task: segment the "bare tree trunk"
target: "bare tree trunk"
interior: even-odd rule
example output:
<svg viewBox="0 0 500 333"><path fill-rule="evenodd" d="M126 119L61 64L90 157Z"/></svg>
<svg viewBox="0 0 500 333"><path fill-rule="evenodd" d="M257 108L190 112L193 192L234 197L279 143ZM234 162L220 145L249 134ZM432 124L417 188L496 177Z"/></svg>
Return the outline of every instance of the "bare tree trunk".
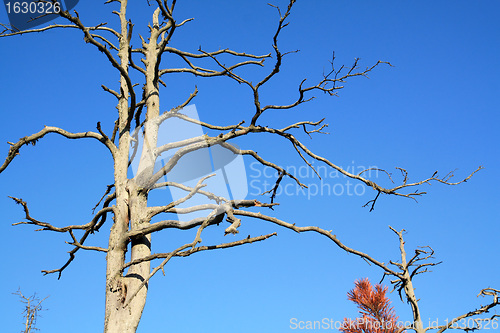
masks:
<svg viewBox="0 0 500 333"><path fill-rule="evenodd" d="M160 114L158 78L157 74L159 26L158 20L159 8L154 13L149 42L146 46L146 55L144 63L146 67L144 92L146 97L146 120L144 128L144 142L136 177L132 179L127 179L127 173L130 142L129 127L130 121L127 84L122 76L121 88L127 98L122 98L119 104L120 116L120 126L119 157L115 162L115 179L117 198L117 217L110 236L110 249L107 260L108 264L107 280L105 332L135 332L140 320L146 301L148 284L143 285L150 273L150 260L132 266L128 269L127 274L123 276L122 268L125 263L125 255L128 243L131 242L131 260L141 259L151 254L151 235L141 235L128 239L123 239L128 230L137 230L150 224L150 218L147 211L147 192L144 188L143 184L153 176L154 168L154 159L152 150L156 148L159 124L155 121ZM128 70L129 58L128 50L130 41L123 38L120 45L120 56L123 68ZM125 16L126 2L122 2L122 7L120 15L122 26L122 36L128 36L127 23Z"/></svg>
<svg viewBox="0 0 500 333"><path fill-rule="evenodd" d="M129 156L130 136L129 106L130 89L123 74L120 81L121 97L118 103L119 118L118 131L119 138L118 153L114 160L116 200L116 208L114 222L110 232L109 245L107 257L106 292L105 319L104 332L111 332L134 333L139 323L146 302L147 288L143 288L131 302L126 306L128 292L135 289L149 273L149 261L131 267L124 277L123 267L125 263L125 256L129 242L131 241L131 255L133 259L150 254L150 236L144 236L131 240L126 237L129 225L133 228L141 219L141 212L144 212L147 205L146 196L137 193L137 189L132 182L128 181L127 173ZM119 53L122 71L128 73L130 37L128 31L126 15L127 1L122 1L119 15L121 24L121 33Z"/></svg>
<svg viewBox="0 0 500 333"><path fill-rule="evenodd" d="M131 293L140 288L143 281L148 277L150 269L149 261L131 266L124 277L121 269L125 262L125 254L129 239L124 239L130 222L131 229L135 229L141 226L145 215L147 204L146 196L133 181L121 183L122 196L117 196L117 216L110 235L110 246L107 256L106 303L105 332L135 332L139 323L145 305L147 293L147 284L136 294ZM131 260L142 258L150 254L150 235L145 236L138 236L131 239ZM117 187L117 194L120 192Z"/></svg>

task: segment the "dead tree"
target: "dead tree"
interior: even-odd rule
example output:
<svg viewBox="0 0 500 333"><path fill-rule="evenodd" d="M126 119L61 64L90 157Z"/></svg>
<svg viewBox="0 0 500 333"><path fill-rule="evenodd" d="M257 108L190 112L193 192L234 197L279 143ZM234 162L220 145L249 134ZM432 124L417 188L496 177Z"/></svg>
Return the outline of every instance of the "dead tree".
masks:
<svg viewBox="0 0 500 333"><path fill-rule="evenodd" d="M67 23L20 31L5 25L0 37L9 37L58 29L70 29L83 36L86 43L100 51L115 70L120 83L118 88L101 86L116 99L117 114L113 132L106 133L98 122L95 129L76 133L54 126L46 126L38 132L12 142L5 161L0 167L1 174L16 157L23 146L34 144L50 133L70 139L89 139L99 141L108 151L114 167L114 182L109 186L99 203L94 218L88 222L60 227L33 217L26 202L19 198L11 198L24 209L25 221L15 224L31 224L43 230L69 234L73 248L68 259L60 268L42 271L46 274L56 273L60 276L81 250L102 252L106 254L106 279L105 332L136 332L145 304L149 280L173 257L184 257L203 251L222 249L258 242L271 238L275 233L258 236L249 236L219 245L201 244L203 230L229 222L220 233L236 235L243 219L254 219L263 223L267 222L299 232L311 231L327 237L342 249L360 256L374 263L407 283L407 273L397 273L360 252L347 247L333 233L314 226L301 227L264 213L276 206L275 197L282 180L287 177L302 187L306 187L299 178L280 166L282 161L267 160L257 153L254 147L237 147L232 143L237 139L250 134L268 134L288 142L304 163L314 170L312 161L323 164L345 176L363 184L374 191L374 199L367 204L372 211L378 199L384 196L394 196L413 199L426 193L416 190L421 185L435 183L456 185L468 180L479 168L464 179L454 182L449 175L443 178L433 175L423 180L411 182L406 171L399 168L403 175L401 182L385 187L367 177L369 169L356 173L350 172L310 149L299 139L297 134L318 135L328 125L322 120L306 120L289 124L283 127L261 124L261 115L277 111L284 112L311 101L320 92L334 97L349 79L366 76L377 67L391 64L381 61L361 69L358 59L350 66L337 66L331 59L331 67L318 82L311 84L304 79L296 88L297 97L286 104L268 104L261 99L261 93L268 87L267 83L278 75L287 52L281 50L278 43L296 1L290 0L286 8L274 7L278 14L277 25L272 41L272 53L257 55L241 50L183 50L176 48L172 38L178 29L189 23L191 19L178 20L176 13L177 1L158 0L147 3L154 8L149 28L149 35L145 37L134 34L134 23L127 16L128 0L107 0L120 22L116 28L105 23L89 26L78 13L61 10L58 14ZM220 149L235 155L248 157L276 171L276 184L269 192L270 200L266 204L252 199L225 197L205 189L212 175L201 178L196 185L190 186L174 181L161 181L191 154L210 147ZM160 110L160 98L165 78L171 75L192 75L205 78L224 77L247 88L252 96L253 115L234 124L214 124L193 118L183 111L197 96L198 91L195 87L183 103L167 110ZM158 137L160 126L168 119L177 119L203 127L207 132L198 136L161 144ZM192 241L182 245L177 245L160 253L151 253L151 233L172 229L197 229L196 235ZM175 187L185 192L182 197L159 206L148 205L148 194L166 187ZM239 70L264 67L264 61L273 63L259 81L252 81ZM110 230L109 241L104 247L91 244L92 235L105 226ZM167 56L172 56L184 63L184 67L170 67L161 60ZM209 199L210 203L185 207L196 196L203 196ZM134 160L138 161L135 175L129 178L127 171ZM203 216L188 219L181 218L194 212L204 212ZM150 267L152 260L163 259L154 269ZM156 223L151 220L159 215L168 217ZM233 59L228 65L222 61L221 57ZM159 158L169 156L158 168ZM130 251L131 261L126 260L126 251ZM406 283L404 292L411 292ZM175 214L182 217L168 219Z"/></svg>
<svg viewBox="0 0 500 333"><path fill-rule="evenodd" d="M399 242L400 260L396 261L391 261L387 264L378 260L367 254L345 247L346 252L355 254L383 270L382 282L386 276L393 279L389 281L393 286L393 291L398 291L401 301L405 300L412 310L412 325L404 325L397 321L392 308L388 308L385 302L382 313L386 315L377 319L379 326L365 319L365 314L362 319L361 325L345 320L347 329L341 331L348 332L400 332L413 331L417 333L434 332L441 333L449 329L462 330L466 332L484 329L497 329L499 315L495 313L487 315L492 309L500 304L500 290L492 288L481 289L477 297L491 297L488 303L468 312L449 319L436 322L436 325L430 325L424 328L419 302L415 293L414 278L420 274L430 272L430 268L442 262L434 262L434 250L429 246L418 247L410 259L406 252L403 236L405 230L398 231L388 226L398 237ZM356 303L364 305L363 310L370 309L374 311L373 305L383 301L387 302L387 298L377 299L369 299L367 304L355 299ZM321 230L323 234L328 237L328 232ZM350 300L354 298L351 291ZM371 287L368 280L364 281ZM382 294L385 298L385 289ZM355 285L359 287L359 282Z"/></svg>
<svg viewBox="0 0 500 333"><path fill-rule="evenodd" d="M22 302L25 306L23 313L25 330L24 328L23 333L29 333L33 331L37 330L36 325L37 318L40 316L39 312L43 310L42 303L47 297L41 300L35 294L31 296L27 297L22 294L21 290L19 290L13 294L20 296Z"/></svg>

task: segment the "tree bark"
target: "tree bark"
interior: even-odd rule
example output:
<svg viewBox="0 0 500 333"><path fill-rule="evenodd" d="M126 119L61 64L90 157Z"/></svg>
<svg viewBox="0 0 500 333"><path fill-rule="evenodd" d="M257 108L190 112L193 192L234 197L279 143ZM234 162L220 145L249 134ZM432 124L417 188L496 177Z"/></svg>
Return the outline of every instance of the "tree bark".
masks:
<svg viewBox="0 0 500 333"><path fill-rule="evenodd" d="M127 175L130 144L130 136L129 103L130 91L125 78L122 74L120 81L121 95L117 107L119 115L118 133L119 137L118 153L115 157L114 166L114 173L116 196L116 208L113 225L110 230L109 245L107 256L106 289L105 322L104 333L132 333L136 332L146 301L147 287L142 289L132 300L128 300L130 294L142 281L149 273L149 261L130 267L125 276L123 269L128 245L131 243L131 255L133 260L150 253L150 237L138 237L131 240L127 235L129 227L135 228L141 220L141 212L145 212L147 203L145 194L139 193L133 181L129 181ZM128 73L130 39L129 38L126 15L127 1L122 0L119 14L121 26L121 34L119 52L120 64L125 73Z"/></svg>
<svg viewBox="0 0 500 333"><path fill-rule="evenodd" d="M155 159L153 150L156 149L159 125L155 120L159 115L159 92L157 72L159 26L158 21L159 9L153 14L153 24L149 41L146 47L146 58L144 62L146 69L145 77L146 115L139 166L133 179L128 179L127 174L129 160L130 138L130 116L128 112L129 104L128 100L129 90L124 78L121 79L121 89L124 96L119 103L120 123L119 157L115 160L115 179L117 199L117 212L110 236L107 263L107 275L105 333L117 332L124 333L135 332L139 323L146 301L148 284L141 285L150 273L150 260L131 266L125 275L123 269L127 248L130 243L132 261L151 255L151 235L127 237L127 232L142 228L150 224L150 219L147 215L147 191L142 184L153 176ZM120 14L122 25L120 48L119 54L123 68L128 72L129 56L128 50L130 41L124 36L128 36L127 23L125 16L126 2L122 2L122 6Z"/></svg>

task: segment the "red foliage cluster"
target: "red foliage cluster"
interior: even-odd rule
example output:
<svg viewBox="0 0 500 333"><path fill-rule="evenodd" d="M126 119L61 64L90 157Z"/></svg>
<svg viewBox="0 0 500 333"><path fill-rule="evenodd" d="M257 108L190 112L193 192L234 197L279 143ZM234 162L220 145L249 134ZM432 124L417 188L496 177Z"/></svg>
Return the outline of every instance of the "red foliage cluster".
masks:
<svg viewBox="0 0 500 333"><path fill-rule="evenodd" d="M390 306L391 302L386 296L387 288L379 284L372 286L368 278L355 281L355 288L348 293L348 299L356 304L359 309L360 317L353 320L348 318L344 318L343 327L339 330L344 333L400 333L402 329L397 327L398 316L396 316L394 309Z"/></svg>

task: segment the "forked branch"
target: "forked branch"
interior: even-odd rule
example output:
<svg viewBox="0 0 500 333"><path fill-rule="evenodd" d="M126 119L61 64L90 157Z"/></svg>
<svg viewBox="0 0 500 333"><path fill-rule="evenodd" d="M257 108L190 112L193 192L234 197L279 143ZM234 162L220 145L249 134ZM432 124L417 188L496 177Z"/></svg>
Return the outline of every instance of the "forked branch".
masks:
<svg viewBox="0 0 500 333"><path fill-rule="evenodd" d="M13 197L9 197L22 206L25 213L25 219L28 221L17 222L12 225L30 224L42 227L41 229L37 229L36 231L46 230L63 233L68 232L70 235L73 241L67 243L75 247L69 252L70 257L67 261L61 268L52 270L41 270L45 275L58 272L58 279L60 278L63 271L75 258L75 254L79 249L99 251L102 252L107 252L107 250L103 248L92 246L85 246L84 243L88 236L101 227L106 219L108 213L114 212L114 207L106 207L112 199L105 202L104 206L93 218L89 223L82 225L71 225L63 227L56 227L50 223L41 221L34 218L30 215L29 209L27 203L21 199ZM75 230L86 230L80 239L78 241L73 232Z"/></svg>

